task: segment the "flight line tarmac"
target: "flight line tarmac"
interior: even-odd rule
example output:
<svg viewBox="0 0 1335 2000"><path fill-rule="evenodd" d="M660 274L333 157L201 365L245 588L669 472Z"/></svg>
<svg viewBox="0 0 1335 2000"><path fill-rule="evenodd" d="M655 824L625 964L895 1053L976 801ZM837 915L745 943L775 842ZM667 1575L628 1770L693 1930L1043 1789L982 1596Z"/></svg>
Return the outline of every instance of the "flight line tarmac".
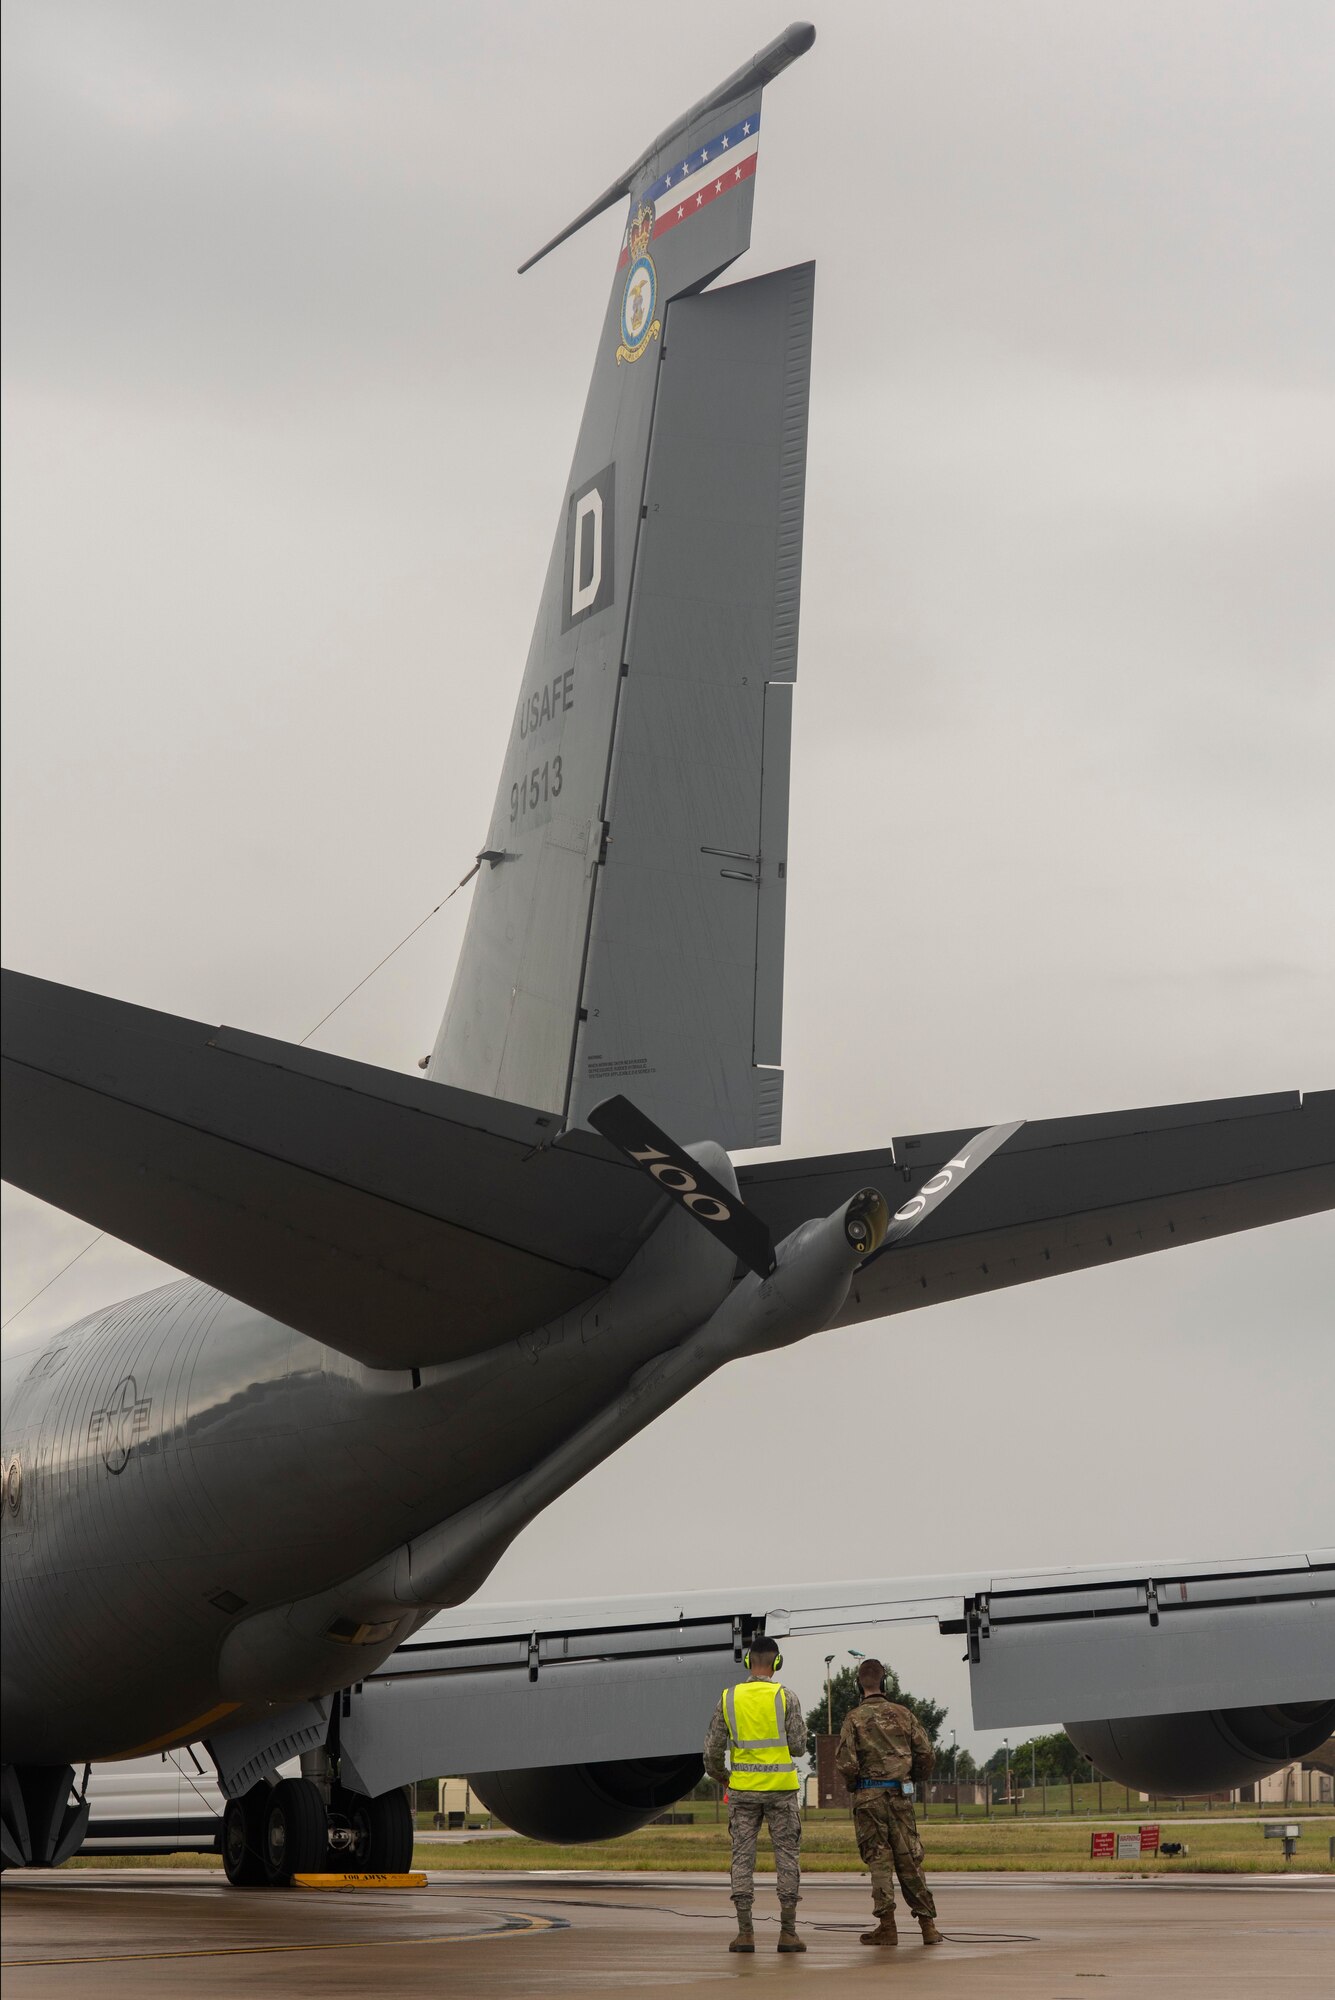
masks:
<svg viewBox="0 0 1335 2000"><path fill-rule="evenodd" d="M925 1950L913 1929L893 1952L862 1948L857 1934L869 1922L866 1878L823 1874L805 1882L799 1917L807 1955L780 1959L772 1888L759 1896L755 1958L728 1956L732 1916L725 1879L711 1875L526 1872L483 1877L432 1871L424 1891L315 1893L229 1890L219 1874L198 1871L69 1869L42 1874L8 1871L2 1887L5 1996L227 1995L245 1992L344 1996L678 1994L742 1981L751 1995L866 1993L886 1986L943 2000L963 1996L1024 1996L1024 2000L1115 2000L1149 1991L1173 1999L1327 1995L1335 1956L1335 1876L1161 1876L1139 1881L1092 1875L974 1874L932 1876L946 1944Z"/></svg>

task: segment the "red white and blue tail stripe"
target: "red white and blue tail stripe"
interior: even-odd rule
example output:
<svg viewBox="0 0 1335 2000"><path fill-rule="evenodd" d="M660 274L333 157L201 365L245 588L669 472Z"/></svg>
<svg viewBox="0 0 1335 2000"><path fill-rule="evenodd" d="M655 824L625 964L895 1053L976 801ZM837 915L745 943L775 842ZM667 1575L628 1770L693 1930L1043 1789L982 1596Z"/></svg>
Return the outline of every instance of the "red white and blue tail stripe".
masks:
<svg viewBox="0 0 1335 2000"><path fill-rule="evenodd" d="M726 128L668 167L660 177L632 198L632 218L644 202L652 203L654 210L653 241L744 184L756 173L760 120L759 111ZM628 243L623 243L618 268L626 266L629 256Z"/></svg>
<svg viewBox="0 0 1335 2000"><path fill-rule="evenodd" d="M813 45L816 29L809 23L795 22L661 133L621 176L518 268L523 273L626 195L633 194L637 203L652 202L656 218L655 235L663 233L739 187L754 174L761 91ZM660 178L641 189L636 186L642 172L661 165ZM709 140L697 135L714 127L716 119L733 119ZM680 161L672 161L676 145L683 147Z"/></svg>

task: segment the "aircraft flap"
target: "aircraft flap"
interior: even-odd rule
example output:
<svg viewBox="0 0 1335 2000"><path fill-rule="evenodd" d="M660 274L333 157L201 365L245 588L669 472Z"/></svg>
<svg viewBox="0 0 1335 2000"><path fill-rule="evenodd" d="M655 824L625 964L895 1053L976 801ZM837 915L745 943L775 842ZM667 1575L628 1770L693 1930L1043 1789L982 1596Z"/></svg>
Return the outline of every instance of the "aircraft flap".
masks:
<svg viewBox="0 0 1335 2000"><path fill-rule="evenodd" d="M1097 1573L1041 1571L1022 1594L1011 1577L995 1574L721 1588L654 1598L509 1604L473 1603L436 1615L366 1678L351 1702L341 1741L370 1789L385 1789L440 1769L527 1769L607 1758L690 1753L719 1687L740 1673L742 1648L760 1631L778 1639L863 1631L866 1651L882 1650L875 1629L932 1620L946 1636L967 1635L974 1726L997 1728L1083 1715L1127 1716L1329 1698L1335 1569L1318 1555L1214 1563L1150 1562ZM1156 1586L1164 1624L1149 1622L1146 1593Z"/></svg>
<svg viewBox="0 0 1335 2000"><path fill-rule="evenodd" d="M1331 1701L1335 1646L1335 1568L1314 1564L1277 1572L1239 1569L1220 1575L1160 1578L1152 1568L1146 1576L1070 1589L1054 1578L1040 1591L995 1590L966 1598L963 1619L942 1626L967 1637L973 1719L976 1728L1047 1724L1055 1715L1066 1719L1149 1716Z"/></svg>

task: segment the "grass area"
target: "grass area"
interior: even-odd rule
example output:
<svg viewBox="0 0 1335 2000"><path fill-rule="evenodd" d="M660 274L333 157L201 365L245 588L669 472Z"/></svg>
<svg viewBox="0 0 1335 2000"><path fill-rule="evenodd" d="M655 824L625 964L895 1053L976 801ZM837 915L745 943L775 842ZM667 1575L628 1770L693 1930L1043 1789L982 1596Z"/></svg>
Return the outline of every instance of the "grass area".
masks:
<svg viewBox="0 0 1335 2000"><path fill-rule="evenodd" d="M999 1825L1021 1820L1086 1819L1102 1824L1170 1823L1174 1818L1218 1820L1266 1818L1302 1821L1306 1817L1332 1819L1335 1815L1332 1805L1210 1802L1203 1798L1160 1798L1143 1801L1137 1793L1105 1780L1101 1788L1097 1783L1077 1784L1073 1793L1066 1785L1048 1787L1045 1809L1042 1788L1021 1792L1013 1803L996 1802L989 1814L985 1805L962 1802L958 1816L952 1803L918 1804L918 1822L932 1828L950 1821ZM672 1811L692 1814L697 1824L715 1819L713 1799L690 1798L679 1803ZM827 1818L845 1818L843 1810L819 1809L805 1813L807 1824ZM430 1825L430 1816L422 1816L418 1824ZM486 1816L478 1816L474 1823L486 1825Z"/></svg>
<svg viewBox="0 0 1335 2000"><path fill-rule="evenodd" d="M1189 1850L1180 1860L1149 1857L1133 1862L1090 1859L1090 1828L1058 1821L962 1822L934 1818L922 1830L929 1870L1069 1870L1126 1875L1183 1872L1285 1872L1282 1841L1265 1838L1263 1826L1221 1822L1179 1830ZM729 1847L726 1825L711 1818L691 1826L654 1826L620 1840L572 1847L545 1845L513 1837L444 1847L422 1844L415 1849L414 1865L480 1873L525 1869L587 1869L638 1872L728 1869ZM851 1823L846 1813L808 1813L804 1825L802 1866L809 1872L861 1870ZM1335 1829L1335 1818L1305 1829L1292 1870L1335 1874L1335 1864L1328 1859L1328 1838Z"/></svg>
<svg viewBox="0 0 1335 2000"><path fill-rule="evenodd" d="M1131 1862L1090 1858L1090 1825L1051 1819L954 1820L938 1811L921 1827L930 1872L1055 1870L1130 1875L1170 1873L1335 1873L1328 1849L1335 1817L1308 1818L1293 1863L1285 1864L1281 1840L1265 1838L1263 1825L1232 1822L1226 1817L1179 1829L1171 1836L1185 1841L1189 1852L1181 1858L1144 1857ZM623 1839L572 1847L537 1843L515 1836L461 1844L419 1843L414 1850L413 1867L483 1874L546 1869L639 1872L726 1871L730 1860L726 1821L714 1821L712 1805L703 1805L693 1826L651 1826ZM816 1811L804 1816L803 1867L808 1872L858 1872L861 1866L849 1817L844 1812ZM168 1856L84 1856L65 1864L73 1868L221 1868L218 1856L193 1853ZM1142 1809L1139 1818L1167 1824L1167 1816Z"/></svg>
<svg viewBox="0 0 1335 2000"><path fill-rule="evenodd" d="M992 1806L991 1820L1022 1818L1097 1818L1100 1822L1120 1819L1138 1822L1163 1822L1175 1816L1227 1819L1263 1816L1301 1819L1305 1815L1331 1817L1332 1805L1255 1803L1173 1796L1142 1800L1136 1791L1105 1781L1020 1789L1012 1803L999 1801ZM930 1821L955 1816L952 1803L932 1804L928 1814ZM962 1818L987 1820L986 1806L961 1803Z"/></svg>
<svg viewBox="0 0 1335 2000"><path fill-rule="evenodd" d="M95 1869L197 1869L208 1871L222 1869L221 1857L214 1853L185 1851L167 1855L90 1854L77 1856L61 1865L66 1870ZM17 1869L11 1879L22 1881L22 1872Z"/></svg>

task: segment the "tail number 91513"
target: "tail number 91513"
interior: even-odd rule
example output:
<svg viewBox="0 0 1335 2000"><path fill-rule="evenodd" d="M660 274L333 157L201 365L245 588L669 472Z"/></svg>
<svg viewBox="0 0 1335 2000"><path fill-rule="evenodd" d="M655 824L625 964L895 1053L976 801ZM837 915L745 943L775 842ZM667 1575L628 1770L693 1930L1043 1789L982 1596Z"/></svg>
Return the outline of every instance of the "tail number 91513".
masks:
<svg viewBox="0 0 1335 2000"><path fill-rule="evenodd" d="M559 797L563 787L562 756L557 754L539 766L535 767L511 786L510 809L510 822L513 824L546 803Z"/></svg>

